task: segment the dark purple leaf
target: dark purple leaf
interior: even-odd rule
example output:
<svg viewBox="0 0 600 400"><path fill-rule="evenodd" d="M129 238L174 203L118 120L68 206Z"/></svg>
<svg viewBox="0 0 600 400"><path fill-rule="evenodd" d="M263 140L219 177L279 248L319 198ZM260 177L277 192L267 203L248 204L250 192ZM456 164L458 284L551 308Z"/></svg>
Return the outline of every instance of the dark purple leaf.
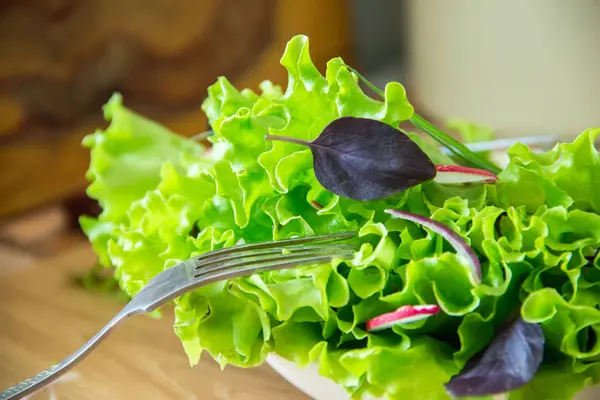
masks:
<svg viewBox="0 0 600 400"><path fill-rule="evenodd" d="M500 331L482 355L468 363L461 373L453 377L445 387L450 395L456 397L485 396L496 395L506 393L516 389L530 382L538 370L543 358L543 352L545 340L542 328L537 324L531 324L517 318Z"/></svg>
<svg viewBox="0 0 600 400"><path fill-rule="evenodd" d="M266 139L283 141L308 146L312 151L314 168L316 177L323 187L332 192L341 196L357 200L373 200L387 197L434 178L436 174L436 167L425 153L404 133L383 122L366 118L342 117L330 123L313 142L293 138L269 135Z"/></svg>

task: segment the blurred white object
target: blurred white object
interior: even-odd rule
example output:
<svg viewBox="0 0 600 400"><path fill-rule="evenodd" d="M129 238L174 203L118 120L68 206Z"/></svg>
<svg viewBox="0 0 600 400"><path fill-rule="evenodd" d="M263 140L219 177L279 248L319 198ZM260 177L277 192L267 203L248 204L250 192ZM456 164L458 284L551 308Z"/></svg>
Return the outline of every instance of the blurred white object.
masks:
<svg viewBox="0 0 600 400"><path fill-rule="evenodd" d="M466 147L475 152L494 151L505 151L515 144L519 143L527 145L531 147L542 147L549 148L556 144L559 140L556 136L545 135L541 137L536 136L522 137L518 137L507 139L500 139L489 141L469 143L465 144ZM453 154L447 149L442 147L442 152L445 154Z"/></svg>
<svg viewBox="0 0 600 400"><path fill-rule="evenodd" d="M324 377L319 374L317 364L309 364L306 368L302 368L291 362L278 356L272 354L267 358L267 362L273 370L274 370L294 386L314 400L348 400L349 398L344 389L329 379ZM369 397L362 400L385 400Z"/></svg>
<svg viewBox="0 0 600 400"><path fill-rule="evenodd" d="M600 127L600 1L592 0L489 0L485 1L465 0L409 0L408 14L409 30L408 83L411 89L411 98L421 113L442 121L452 118L459 118L490 126L501 136L534 135L550 132L571 137L588 128Z"/></svg>
<svg viewBox="0 0 600 400"><path fill-rule="evenodd" d="M517 143L528 145L532 150L547 151L559 141L558 137L550 135L546 135L542 136L519 137L500 139L489 141L469 143L465 144L466 147L473 151L478 152L491 151L491 161L503 169L507 167L510 161L507 151L507 149ZM454 154L448 149L444 147L440 147L440 151L448 156Z"/></svg>
<svg viewBox="0 0 600 400"><path fill-rule="evenodd" d="M348 400L349 398L343 388L327 378L321 376L318 372L318 367L315 363L304 368L300 368L295 364L280 357L272 354L267 358L267 362L273 370L274 370L294 386L314 400ZM596 400L600 399L600 385L586 390L577 395L574 400ZM366 397L362 400L384 400L371 397ZM498 400L505 399L505 396L497 396L493 399Z"/></svg>

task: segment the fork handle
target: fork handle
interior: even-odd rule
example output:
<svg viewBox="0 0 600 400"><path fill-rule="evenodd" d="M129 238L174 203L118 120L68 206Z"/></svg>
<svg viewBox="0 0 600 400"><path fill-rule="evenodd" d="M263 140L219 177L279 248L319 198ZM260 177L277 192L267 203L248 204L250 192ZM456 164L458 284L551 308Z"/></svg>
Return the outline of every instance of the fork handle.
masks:
<svg viewBox="0 0 600 400"><path fill-rule="evenodd" d="M90 353L110 332L115 326L125 318L128 314L121 312L106 325L83 346L64 360L41 372L23 381L0 392L0 400L15 400L20 399L40 389L54 381L78 363Z"/></svg>

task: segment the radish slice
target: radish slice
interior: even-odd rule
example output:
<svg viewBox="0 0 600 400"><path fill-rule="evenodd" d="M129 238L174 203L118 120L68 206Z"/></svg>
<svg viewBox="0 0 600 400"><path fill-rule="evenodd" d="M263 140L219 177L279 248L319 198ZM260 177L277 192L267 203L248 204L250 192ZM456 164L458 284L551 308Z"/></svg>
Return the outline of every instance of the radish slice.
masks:
<svg viewBox="0 0 600 400"><path fill-rule="evenodd" d="M384 210L393 217L410 221L422 225L427 228L444 237L453 247L459 255L466 259L477 282L480 283L482 278L481 273L481 268L479 260L476 254L467 244L462 237L445 225L441 223L420 215L404 211L387 209L389 210Z"/></svg>
<svg viewBox="0 0 600 400"><path fill-rule="evenodd" d="M381 315L371 319L366 322L366 330L370 332L374 332L393 327L395 325L405 324L427 318L440 312L440 307L436 305L423 305L413 306L407 305L399 308L395 311Z"/></svg>
<svg viewBox="0 0 600 400"><path fill-rule="evenodd" d="M436 165L437 174L433 181L444 184L451 184L475 182L480 182L493 183L497 181L497 176L489 171L485 170L454 165Z"/></svg>

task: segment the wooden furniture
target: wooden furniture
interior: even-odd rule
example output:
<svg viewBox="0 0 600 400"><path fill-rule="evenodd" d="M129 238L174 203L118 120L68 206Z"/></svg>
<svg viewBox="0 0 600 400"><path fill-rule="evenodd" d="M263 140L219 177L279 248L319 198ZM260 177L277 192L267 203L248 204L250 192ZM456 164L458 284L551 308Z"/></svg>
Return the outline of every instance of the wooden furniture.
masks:
<svg viewBox="0 0 600 400"><path fill-rule="evenodd" d="M33 207L81 195L86 184L84 176L89 161L88 152L79 145L84 135L106 126L100 109L114 91L122 92L127 106L188 136L206 129L206 122L200 106L206 94L206 88L221 75L228 76L237 86L256 88L260 80L269 79L285 85L286 74L279 61L287 41L294 35L302 33L311 37L311 53L316 64L322 69L328 59L339 55L348 59L350 51L348 6L346 0L251 0L109 0L97 1L75 0L8 0L0 3L0 179L0 218L27 210Z"/></svg>
<svg viewBox="0 0 600 400"><path fill-rule="evenodd" d="M52 387L58 400L130 399L168 400L179 399L228 400L304 400L307 398L267 366L251 369L228 367L223 371L206 353L198 365L191 369L180 342L173 332L171 315L157 321L141 315L123 323L86 359L69 372L72 380L57 383ZM87 270L96 259L87 243L82 242L60 256L8 276L0 276L0 388L5 388L40 371L74 351L116 314L121 306L118 300L101 295L87 292L73 286L69 283L69 274ZM40 392L31 400L48 398L48 393Z"/></svg>

